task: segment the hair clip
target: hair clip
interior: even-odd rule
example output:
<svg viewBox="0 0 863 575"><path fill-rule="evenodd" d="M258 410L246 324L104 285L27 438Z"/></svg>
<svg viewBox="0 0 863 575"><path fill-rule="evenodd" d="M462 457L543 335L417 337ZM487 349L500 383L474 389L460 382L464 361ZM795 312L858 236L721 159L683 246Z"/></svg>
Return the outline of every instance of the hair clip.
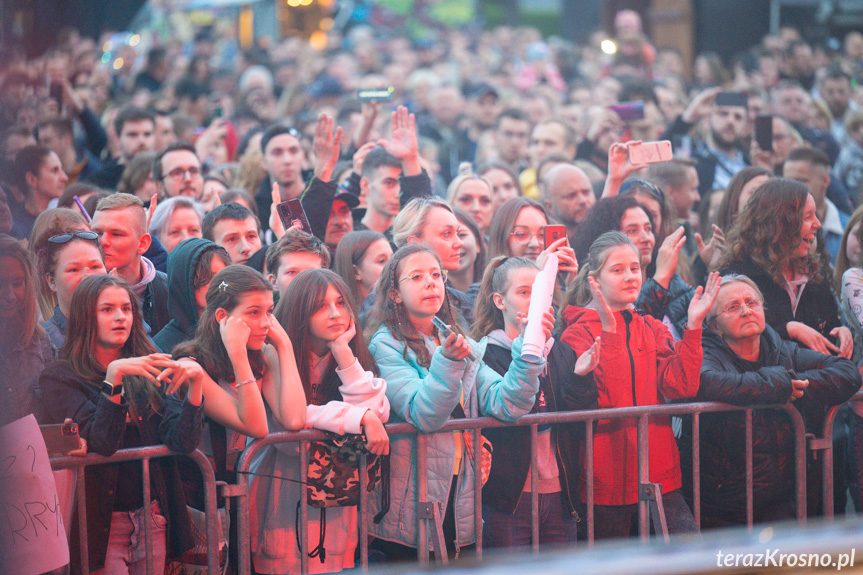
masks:
<svg viewBox="0 0 863 575"><path fill-rule="evenodd" d="M225 292L229 286L227 282L223 281L219 284L218 288L220 292Z"/></svg>

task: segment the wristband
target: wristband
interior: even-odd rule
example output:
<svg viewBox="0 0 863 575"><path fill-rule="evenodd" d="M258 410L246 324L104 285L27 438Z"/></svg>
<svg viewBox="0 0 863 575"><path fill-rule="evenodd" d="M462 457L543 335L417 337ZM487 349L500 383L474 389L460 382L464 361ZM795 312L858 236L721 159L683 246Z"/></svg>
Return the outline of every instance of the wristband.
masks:
<svg viewBox="0 0 863 575"><path fill-rule="evenodd" d="M116 385L113 384L106 380L104 381L101 388L102 393L110 397L123 393L123 387L122 382Z"/></svg>
<svg viewBox="0 0 863 575"><path fill-rule="evenodd" d="M252 379L246 380L242 382L238 382L236 385L237 389L241 387L251 383L255 383L257 380L253 378Z"/></svg>

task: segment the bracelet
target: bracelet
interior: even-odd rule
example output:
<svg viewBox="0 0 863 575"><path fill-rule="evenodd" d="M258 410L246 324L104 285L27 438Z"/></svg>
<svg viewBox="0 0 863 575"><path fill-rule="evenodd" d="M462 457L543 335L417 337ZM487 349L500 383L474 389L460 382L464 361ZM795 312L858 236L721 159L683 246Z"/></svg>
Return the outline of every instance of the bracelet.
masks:
<svg viewBox="0 0 863 575"><path fill-rule="evenodd" d="M241 387L251 383L255 383L257 380L253 378L236 384L237 390Z"/></svg>

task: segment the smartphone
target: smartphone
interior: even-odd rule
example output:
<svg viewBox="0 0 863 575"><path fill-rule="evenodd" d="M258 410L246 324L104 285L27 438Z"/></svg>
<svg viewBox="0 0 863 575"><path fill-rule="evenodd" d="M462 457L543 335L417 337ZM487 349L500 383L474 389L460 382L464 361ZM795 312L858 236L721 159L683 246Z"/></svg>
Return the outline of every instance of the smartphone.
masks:
<svg viewBox="0 0 863 575"><path fill-rule="evenodd" d="M286 230L296 223L301 224L302 230L312 235L312 231L308 222L305 212L299 199L291 199L277 205L278 214L281 220L283 225Z"/></svg>
<svg viewBox="0 0 863 575"><path fill-rule="evenodd" d="M663 141L643 142L639 144L634 144L629 147L629 156L631 164L644 164L670 161L673 157L672 145L668 139Z"/></svg>
<svg viewBox="0 0 863 575"><path fill-rule="evenodd" d="M48 452L55 454L64 454L79 449L79 429L77 423L71 422L69 423L49 425L41 425L40 427L46 446Z"/></svg>
<svg viewBox="0 0 863 575"><path fill-rule="evenodd" d="M609 106L609 108L617 114L622 121L626 122L643 119L644 117L644 101L631 101Z"/></svg>
<svg viewBox="0 0 863 575"><path fill-rule="evenodd" d="M564 225L547 225L543 226L544 236L544 246L546 249L554 242L566 236L566 229Z"/></svg>
<svg viewBox="0 0 863 575"><path fill-rule="evenodd" d="M432 321L434 326L441 332L442 336L442 340L447 338L451 334L453 333L453 330L449 327L437 316L433 316ZM468 357L473 361L478 361L472 350Z"/></svg>
<svg viewBox="0 0 863 575"><path fill-rule="evenodd" d="M748 108L748 98L746 94L739 92L722 92L717 95L714 103L718 106L727 106Z"/></svg>
<svg viewBox="0 0 863 575"><path fill-rule="evenodd" d="M754 125L754 137L759 148L764 151L771 152L773 151L772 141L773 139L772 120L772 115L760 115L756 117Z"/></svg>
<svg viewBox="0 0 863 575"><path fill-rule="evenodd" d="M357 93L357 99L360 101L375 102L386 102L392 100L394 92L394 87L391 86L386 88L379 88L359 89Z"/></svg>

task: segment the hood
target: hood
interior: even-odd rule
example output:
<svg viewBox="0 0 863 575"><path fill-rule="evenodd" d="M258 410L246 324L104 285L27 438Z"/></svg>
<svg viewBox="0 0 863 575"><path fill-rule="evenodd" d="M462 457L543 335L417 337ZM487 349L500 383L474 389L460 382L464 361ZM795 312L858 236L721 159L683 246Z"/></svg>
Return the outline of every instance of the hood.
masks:
<svg viewBox="0 0 863 575"><path fill-rule="evenodd" d="M503 329L496 329L491 332L487 335L487 339L489 344L493 344L507 349L511 348L513 344L513 340L507 336Z"/></svg>
<svg viewBox="0 0 863 575"><path fill-rule="evenodd" d="M198 259L205 250L217 245L211 241L198 238L191 238L180 243L169 254L167 263L169 292L168 309L173 322L177 324L181 331L194 333L199 317L194 298L194 285L193 280Z"/></svg>
<svg viewBox="0 0 863 575"><path fill-rule="evenodd" d="M727 356L741 372L749 370L749 364L735 353L719 335L709 328L705 326L702 333L702 347L705 356ZM773 366L780 364L779 357L781 349L781 339L778 333L767 324L760 337L760 357L764 365Z"/></svg>
<svg viewBox="0 0 863 575"><path fill-rule="evenodd" d="M570 305L565 308L562 314L562 316L567 326L569 326L576 322L600 322L597 310L584 307Z"/></svg>

